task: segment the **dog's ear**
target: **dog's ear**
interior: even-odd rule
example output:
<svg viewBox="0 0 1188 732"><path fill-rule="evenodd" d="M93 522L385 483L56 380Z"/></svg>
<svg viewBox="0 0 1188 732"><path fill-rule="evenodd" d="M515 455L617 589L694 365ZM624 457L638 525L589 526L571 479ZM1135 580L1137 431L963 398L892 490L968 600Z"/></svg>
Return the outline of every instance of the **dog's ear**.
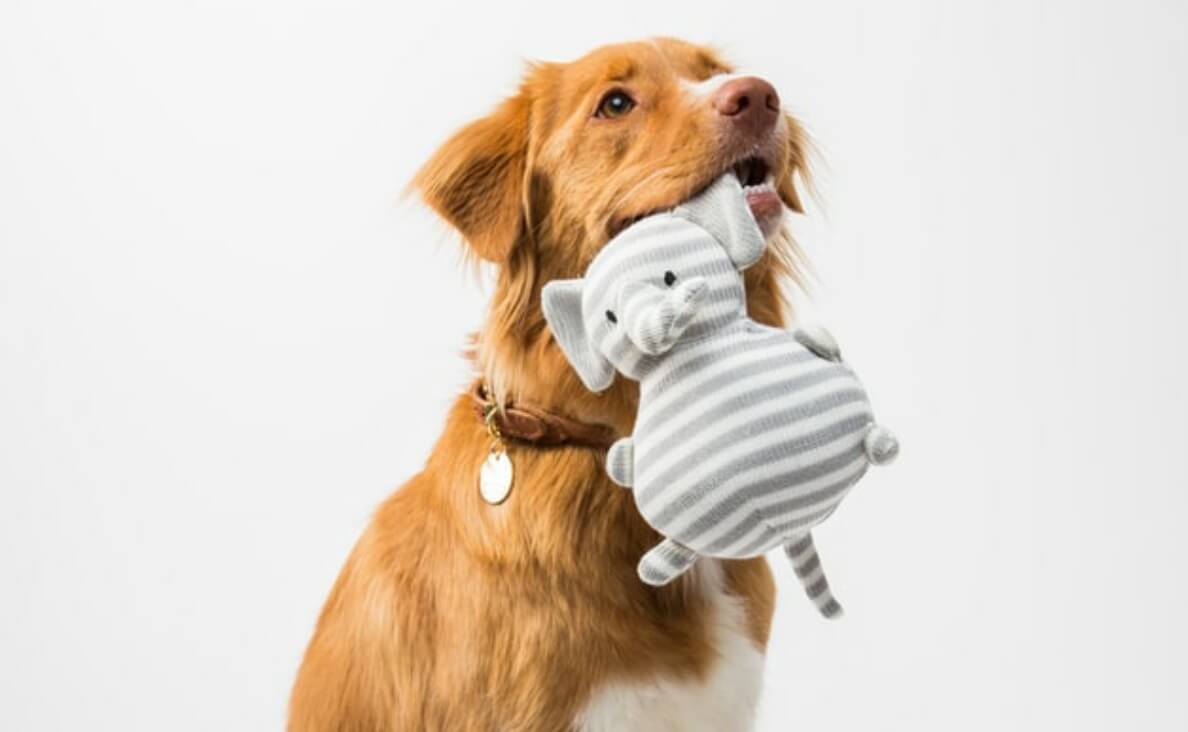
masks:
<svg viewBox="0 0 1188 732"><path fill-rule="evenodd" d="M784 204L797 213L804 213L804 208L796 182L798 175L802 184L808 185L809 175L807 164L808 146L809 146L807 134L796 119L790 115L785 115L785 119L787 130L784 154L785 158L784 172L776 183L777 192Z"/></svg>
<svg viewBox="0 0 1188 732"><path fill-rule="evenodd" d="M524 198L529 140L531 100L522 92L517 96L507 99L491 114L464 127L447 140L415 176L411 186L419 190L425 202L462 234L477 255L491 262L505 262L522 232L524 224Z"/></svg>
<svg viewBox="0 0 1188 732"><path fill-rule="evenodd" d="M583 280L579 279L550 281L542 290L542 308L548 325L560 347L586 387L595 392L602 392L612 384L615 373L613 366L594 346L589 337L582 314L582 294Z"/></svg>

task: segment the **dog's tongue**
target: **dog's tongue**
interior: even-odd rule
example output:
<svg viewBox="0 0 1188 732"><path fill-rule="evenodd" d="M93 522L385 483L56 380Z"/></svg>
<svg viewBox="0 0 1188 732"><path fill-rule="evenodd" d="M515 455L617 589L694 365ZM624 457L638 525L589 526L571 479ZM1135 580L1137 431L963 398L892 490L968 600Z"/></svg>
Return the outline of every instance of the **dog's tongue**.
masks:
<svg viewBox="0 0 1188 732"><path fill-rule="evenodd" d="M745 191L747 203L756 221L761 223L778 216L782 213L782 203L776 192L768 186Z"/></svg>

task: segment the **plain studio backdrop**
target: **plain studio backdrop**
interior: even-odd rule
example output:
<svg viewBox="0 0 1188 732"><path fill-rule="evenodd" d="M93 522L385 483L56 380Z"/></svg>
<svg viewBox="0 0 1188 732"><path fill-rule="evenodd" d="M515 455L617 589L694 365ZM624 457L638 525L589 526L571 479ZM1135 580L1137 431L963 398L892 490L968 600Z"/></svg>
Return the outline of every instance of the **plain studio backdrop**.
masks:
<svg viewBox="0 0 1188 732"><path fill-rule="evenodd" d="M759 730L1185 730L1188 726L1185 351L1188 133L1188 9L1175 2L790 2L757 7L730 3L423 3L266 0L215 2L6 0L0 10L0 730L278 730L292 680L324 597L375 505L419 468L440 429L445 408L472 375L460 352L485 313L489 282L460 266L456 238L400 189L445 136L514 89L524 58L569 60L600 44L663 33L715 44L743 68L767 76L816 139L818 197L809 214L789 221L815 264L813 292L799 297L800 313L832 328L905 447L900 463L872 474L817 536L847 618L834 624L816 618L781 556L771 556L780 588Z"/></svg>

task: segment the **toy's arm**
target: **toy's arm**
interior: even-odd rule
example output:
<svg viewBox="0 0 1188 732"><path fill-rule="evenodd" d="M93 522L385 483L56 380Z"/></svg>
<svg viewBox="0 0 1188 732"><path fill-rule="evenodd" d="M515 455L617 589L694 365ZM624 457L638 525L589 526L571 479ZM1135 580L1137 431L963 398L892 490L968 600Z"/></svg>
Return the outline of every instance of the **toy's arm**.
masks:
<svg viewBox="0 0 1188 732"><path fill-rule="evenodd" d="M606 467L608 475L617 485L630 488L634 482L633 470L634 466L634 444L631 437L625 437L614 442L608 451L606 462Z"/></svg>
<svg viewBox="0 0 1188 732"><path fill-rule="evenodd" d="M792 334L795 340L823 359L836 362L842 362L840 349L835 339L826 329L818 326L797 328Z"/></svg>

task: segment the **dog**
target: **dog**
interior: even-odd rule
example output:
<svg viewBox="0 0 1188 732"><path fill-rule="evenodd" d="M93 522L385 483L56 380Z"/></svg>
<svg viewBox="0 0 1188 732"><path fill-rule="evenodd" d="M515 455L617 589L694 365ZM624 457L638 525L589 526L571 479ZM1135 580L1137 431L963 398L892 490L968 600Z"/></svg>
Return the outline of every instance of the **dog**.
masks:
<svg viewBox="0 0 1188 732"><path fill-rule="evenodd" d="M788 308L783 289L798 279L799 253L783 225L785 210L803 213L807 139L801 125L782 108L775 87L759 77L739 74L714 50L668 37L602 47L573 62L532 64L515 95L447 140L415 176L412 186L462 236L471 254L497 266L496 288L486 322L473 339L471 354L491 407L477 410L472 395L460 394L423 469L381 505L347 560L326 602L296 678L289 706L290 731L395 730L594 732L608 730L751 730L775 599L773 578L765 559L699 561L692 570L665 587L646 586L635 574L640 557L661 538L640 516L630 495L606 478L604 449L558 439L548 444L510 435L513 410L570 434L630 435L639 397L637 384L622 378L598 395L584 387L545 325L540 290L550 280L579 277L603 245L633 221L684 202L729 170L744 184L748 204L768 242L767 253L745 272L750 318L780 328ZM496 450L515 468L507 496L491 502L479 494L483 467Z"/></svg>

